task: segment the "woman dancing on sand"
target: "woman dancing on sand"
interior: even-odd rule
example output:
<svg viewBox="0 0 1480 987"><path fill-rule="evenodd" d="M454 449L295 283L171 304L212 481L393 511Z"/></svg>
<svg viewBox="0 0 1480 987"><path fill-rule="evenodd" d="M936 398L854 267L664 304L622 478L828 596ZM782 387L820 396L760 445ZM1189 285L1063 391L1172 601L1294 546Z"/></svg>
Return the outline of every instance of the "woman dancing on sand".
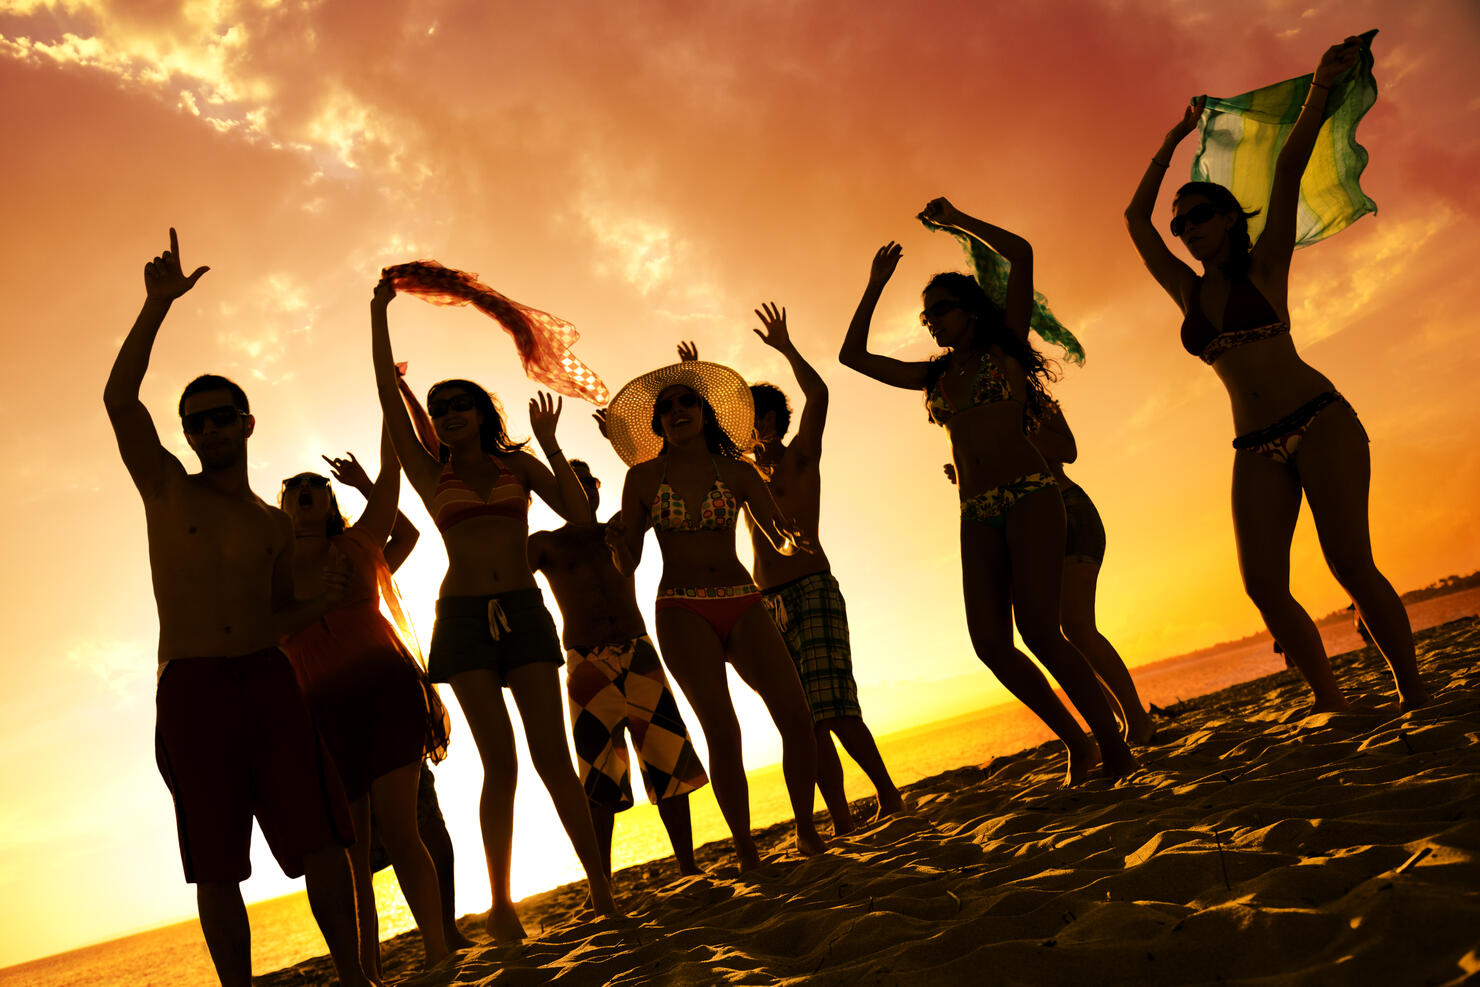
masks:
<svg viewBox="0 0 1480 987"><path fill-rule="evenodd" d="M436 869L418 832L416 816L418 777L424 756L442 757L447 743L445 711L415 658L379 609L383 594L399 615L399 605L382 550L397 520L401 470L387 436L383 434L380 470L359 520L348 526L327 477L308 471L283 480L279 504L295 524L294 589L299 598L312 598L322 591L326 565L345 569L350 581L343 600L316 622L284 638L283 644L350 800L356 840L350 851L360 929L361 963L366 972L378 977L381 968L376 907L371 879L369 832L373 807L380 835L423 939L428 968L448 955Z"/></svg>
<svg viewBox="0 0 1480 987"><path fill-rule="evenodd" d="M1063 466L1077 459L1077 442L1057 402L1051 401L1044 417L1029 421L1028 438L1043 455L1063 497L1066 516L1066 534L1060 615L1060 623L1066 638L1089 663L1107 693L1119 721L1122 736L1131 747L1149 743L1155 731L1123 659L1097 626L1095 603L1098 579L1106 548L1106 534L1100 515L1085 490L1067 476ZM956 483L955 465L947 463L944 470L952 483Z"/></svg>
<svg viewBox="0 0 1480 987"><path fill-rule="evenodd" d="M761 863L751 834L747 783L741 756L741 736L726 678L726 661L760 695L781 736L783 773L794 813L797 852L811 856L827 849L812 822L817 757L810 713L793 661L752 580L735 553L735 530L742 507L783 556L800 550L797 533L781 515L761 474L739 453L753 434L754 413L749 387L731 368L692 360L655 370L627 384L612 400L605 418L608 438L630 468L625 481L619 518L608 523L608 539L617 569L628 576L640 563L646 529L654 527L664 563L654 615L660 646L673 677L698 716L709 750L709 772L716 798L731 833L742 871Z"/></svg>
<svg viewBox="0 0 1480 987"><path fill-rule="evenodd" d="M591 524L590 503L554 438L561 406L543 393L530 401L531 429L555 472L508 438L500 410L486 390L467 380L446 380L430 388L426 405L440 445L440 458L424 448L399 392L386 311L396 292L389 278L377 284L371 306L372 354L380 403L401 465L443 537L450 563L441 587L428 667L433 682L449 682L467 719L484 767L480 819L493 899L485 930L499 943L525 938L510 891L514 798L518 768L512 727L502 690L507 687L518 707L533 765L545 785L588 878L593 906L602 915L616 912L592 825L585 793L575 773L566 739L559 668L563 662L561 646L527 561L527 514L531 491L572 524Z"/></svg>
<svg viewBox="0 0 1480 987"><path fill-rule="evenodd" d="M1150 272L1184 312L1181 336L1184 347L1213 368L1228 389L1234 417L1233 514L1239 561L1246 590L1270 631L1311 686L1317 710L1347 710L1314 622L1289 592L1289 557L1302 495L1309 501L1323 553L1334 576L1354 601L1393 671L1404 710L1424 704L1429 696L1417 669L1410 622L1400 599L1372 560L1368 513L1370 462L1367 436L1351 407L1326 377L1300 359L1290 336L1288 309L1288 278L1295 237L1299 184L1316 139L1331 86L1359 60L1360 39L1351 37L1323 53L1302 109L1278 156L1263 235L1250 247L1246 211L1227 188L1214 183L1190 182L1176 192L1170 229L1204 270L1201 277L1171 252L1152 224L1152 208L1176 145L1196 128L1203 104L1195 100L1162 141L1125 212L1131 238Z"/></svg>
<svg viewBox="0 0 1480 987"><path fill-rule="evenodd" d="M947 429L961 492L961 543L964 592L970 638L980 660L1064 742L1068 752L1068 782L1084 780L1094 762L1094 748L1032 661L1013 646L1013 617L1025 643L1056 678L1095 734L1106 777L1121 778L1137 765L1090 666L1061 633L1059 617L1065 534L1065 506L1043 457L1024 435L1024 414L1045 407L1047 366L1026 339L1034 301L1031 246L1022 237L962 213L942 197L927 204L921 218L980 240L1011 262L1004 310L997 307L970 275L949 272L936 275L924 288L921 321L947 352L929 361L903 361L868 352L868 337L873 310L902 253L892 241L876 253L868 282L840 352L841 363L883 383L924 392L929 418Z"/></svg>

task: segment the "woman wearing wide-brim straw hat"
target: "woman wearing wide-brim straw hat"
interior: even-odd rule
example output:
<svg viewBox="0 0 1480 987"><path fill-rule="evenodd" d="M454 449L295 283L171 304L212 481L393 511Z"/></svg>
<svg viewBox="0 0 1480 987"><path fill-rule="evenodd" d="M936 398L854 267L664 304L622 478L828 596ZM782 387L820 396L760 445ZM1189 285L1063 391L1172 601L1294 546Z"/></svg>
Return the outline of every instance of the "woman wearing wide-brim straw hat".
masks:
<svg viewBox="0 0 1480 987"><path fill-rule="evenodd" d="M735 527L743 507L782 554L808 550L776 505L762 476L740 451L750 446L755 415L747 382L729 367L691 360L649 372L627 384L612 400L605 416L608 438L628 466L620 515L607 528L616 568L629 576L640 562L646 529L654 527L664 564L656 606L655 628L670 671L696 713L709 747L709 772L719 806L731 831L742 870L761 863L750 830L747 782L741 757L740 730L727 684L726 661L760 695L781 736L783 772L795 816L797 850L806 856L826 850L811 820L816 767L810 712L793 663L749 573L735 554Z"/></svg>

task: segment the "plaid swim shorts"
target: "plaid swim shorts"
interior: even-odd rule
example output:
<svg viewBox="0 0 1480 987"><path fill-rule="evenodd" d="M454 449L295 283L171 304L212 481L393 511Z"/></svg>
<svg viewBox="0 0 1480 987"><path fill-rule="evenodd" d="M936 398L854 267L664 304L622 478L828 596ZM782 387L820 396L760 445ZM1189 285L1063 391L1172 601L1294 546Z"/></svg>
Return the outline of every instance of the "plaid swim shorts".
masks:
<svg viewBox="0 0 1480 987"><path fill-rule="evenodd" d="M809 575L764 591L764 598L796 664L815 724L831 718L862 715L853 672L846 608L836 580L829 571Z"/></svg>

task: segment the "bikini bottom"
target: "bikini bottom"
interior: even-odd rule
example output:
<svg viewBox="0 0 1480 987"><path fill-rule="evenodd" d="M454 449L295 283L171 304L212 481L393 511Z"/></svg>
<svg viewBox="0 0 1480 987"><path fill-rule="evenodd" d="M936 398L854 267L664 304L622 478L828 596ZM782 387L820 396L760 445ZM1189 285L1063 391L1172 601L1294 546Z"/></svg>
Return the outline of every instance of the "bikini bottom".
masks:
<svg viewBox="0 0 1480 987"><path fill-rule="evenodd" d="M1054 478L1050 473L1038 472L1020 477L1004 485L992 488L961 501L961 519L989 525L1001 529L1005 529L1010 511L1018 501L1035 492L1057 486Z"/></svg>
<svg viewBox="0 0 1480 987"><path fill-rule="evenodd" d="M1356 414L1345 398L1335 391L1324 391L1289 414L1268 426L1236 437L1231 445L1237 450L1251 450L1279 464L1288 463L1295 456L1303 436L1319 414L1330 405L1339 403Z"/></svg>
<svg viewBox="0 0 1480 987"><path fill-rule="evenodd" d="M763 599L753 582L734 586L704 587L679 587L659 590L655 605L655 612L677 607L692 612L706 621L722 643L727 641L733 628L743 614Z"/></svg>

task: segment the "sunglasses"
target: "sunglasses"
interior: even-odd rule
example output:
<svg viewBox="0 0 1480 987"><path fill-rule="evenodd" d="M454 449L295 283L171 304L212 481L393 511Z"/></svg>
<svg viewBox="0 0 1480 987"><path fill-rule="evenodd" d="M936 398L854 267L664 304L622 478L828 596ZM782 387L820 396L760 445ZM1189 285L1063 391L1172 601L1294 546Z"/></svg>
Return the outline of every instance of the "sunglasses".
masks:
<svg viewBox="0 0 1480 987"><path fill-rule="evenodd" d="M459 395L449 399L441 400L434 399L428 402L427 411L432 418L440 418L452 412L466 412L477 408L477 401L470 395Z"/></svg>
<svg viewBox="0 0 1480 987"><path fill-rule="evenodd" d="M686 393L673 398L665 398L657 402L654 407L654 414L660 417L669 413L675 406L686 409L691 409L697 407L700 399L696 394Z"/></svg>
<svg viewBox="0 0 1480 987"><path fill-rule="evenodd" d="M207 422L219 427L226 427L248 414L233 406L220 406L186 414L181 416L183 431L194 436L203 432Z"/></svg>
<svg viewBox="0 0 1480 987"><path fill-rule="evenodd" d="M1173 218L1170 222L1170 230L1173 236L1181 237L1188 227L1202 224L1219 214L1218 208L1212 204L1204 202Z"/></svg>
<svg viewBox="0 0 1480 987"><path fill-rule="evenodd" d="M953 311L964 309L964 305L961 301L954 299L942 299L920 313L920 320L922 325L934 324Z"/></svg>
<svg viewBox="0 0 1480 987"><path fill-rule="evenodd" d="M305 474L288 478L283 481L283 491L292 491L301 486L305 486L311 489L326 489L330 483L329 478L315 474Z"/></svg>

